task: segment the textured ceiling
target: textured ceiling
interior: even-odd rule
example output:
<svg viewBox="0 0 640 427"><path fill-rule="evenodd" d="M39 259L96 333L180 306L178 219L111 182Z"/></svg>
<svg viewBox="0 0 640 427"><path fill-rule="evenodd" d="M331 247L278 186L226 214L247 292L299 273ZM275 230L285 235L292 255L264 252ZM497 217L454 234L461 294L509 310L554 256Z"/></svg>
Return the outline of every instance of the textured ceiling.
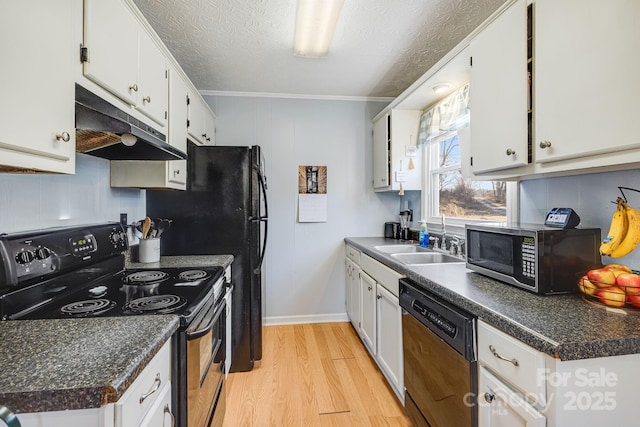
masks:
<svg viewBox="0 0 640 427"><path fill-rule="evenodd" d="M134 0L140 9L198 89L203 90L333 96L395 97L401 93L497 9L506 0L345 0L329 55L321 59L293 57L296 0Z"/></svg>

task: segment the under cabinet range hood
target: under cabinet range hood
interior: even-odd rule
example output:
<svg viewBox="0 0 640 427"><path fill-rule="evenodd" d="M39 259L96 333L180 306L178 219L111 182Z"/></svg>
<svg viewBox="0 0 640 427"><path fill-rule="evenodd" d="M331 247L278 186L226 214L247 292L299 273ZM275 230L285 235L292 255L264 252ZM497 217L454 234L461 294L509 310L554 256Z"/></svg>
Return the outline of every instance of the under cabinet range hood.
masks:
<svg viewBox="0 0 640 427"><path fill-rule="evenodd" d="M166 136L157 130L133 117L76 83L75 94L76 151L87 154L111 160L181 160L187 158L187 154L166 143Z"/></svg>

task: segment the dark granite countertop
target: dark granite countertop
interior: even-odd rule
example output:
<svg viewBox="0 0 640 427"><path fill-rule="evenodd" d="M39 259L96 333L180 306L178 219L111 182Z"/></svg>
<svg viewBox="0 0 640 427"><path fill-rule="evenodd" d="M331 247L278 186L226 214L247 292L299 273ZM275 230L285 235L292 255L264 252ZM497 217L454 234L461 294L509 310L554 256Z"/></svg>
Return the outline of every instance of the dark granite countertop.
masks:
<svg viewBox="0 0 640 427"><path fill-rule="evenodd" d="M46 320L0 321L0 403L19 413L95 408L118 400L153 357L179 327L178 317L173 315L150 315L148 316Z"/></svg>
<svg viewBox="0 0 640 427"><path fill-rule="evenodd" d="M640 353L640 316L619 314L584 302L579 294L540 296L481 275L468 269L462 264L436 264L410 267L398 262L388 254L376 250L373 246L404 243L397 240L367 237L363 238L346 238L345 241L380 262L401 273L435 294L475 315L480 319L517 338L536 349L562 360L572 360Z"/></svg>
<svg viewBox="0 0 640 427"><path fill-rule="evenodd" d="M142 263L129 260L132 256L127 257L126 264L126 268L172 268L176 267L180 268L213 267L219 266L225 268L230 265L231 265L234 259L233 255L189 255L185 256L161 256L160 261L152 263Z"/></svg>

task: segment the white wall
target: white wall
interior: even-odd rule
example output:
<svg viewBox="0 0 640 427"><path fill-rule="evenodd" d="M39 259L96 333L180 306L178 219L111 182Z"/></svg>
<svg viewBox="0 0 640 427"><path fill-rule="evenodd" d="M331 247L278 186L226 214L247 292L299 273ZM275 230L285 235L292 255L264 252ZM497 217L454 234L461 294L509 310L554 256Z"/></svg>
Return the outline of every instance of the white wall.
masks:
<svg viewBox="0 0 640 427"><path fill-rule="evenodd" d="M617 186L630 187L640 190L640 170L623 171L525 181L520 184L520 219L524 222L543 223L546 214L552 207L571 207L577 212L581 219L581 225L587 227L601 227L603 238L608 231L610 221L615 209L615 204L609 202L614 201L620 194ZM622 262L634 269L640 269L640 248L623 258L615 259L603 257L604 264ZM640 193L625 190L629 204L640 210Z"/></svg>
<svg viewBox="0 0 640 427"><path fill-rule="evenodd" d="M398 194L381 194L372 192L372 129L370 121L386 104L382 103L273 98L216 96L204 96L217 116L217 145L260 145L265 152L268 182L269 212L269 238L266 255L265 276L265 310L268 323L345 319L344 236L382 236L384 221L396 220L400 204ZM326 165L328 169L328 221L324 223L297 223L297 174L299 165Z"/></svg>
<svg viewBox="0 0 640 427"><path fill-rule="evenodd" d="M95 223L111 221L119 221L119 213L124 212L128 213L130 223L145 216L145 191L137 189L111 189L110 184L110 172L109 161L99 158L77 153L76 166L76 173L72 175L34 174L0 174L0 233L32 230L53 227Z"/></svg>

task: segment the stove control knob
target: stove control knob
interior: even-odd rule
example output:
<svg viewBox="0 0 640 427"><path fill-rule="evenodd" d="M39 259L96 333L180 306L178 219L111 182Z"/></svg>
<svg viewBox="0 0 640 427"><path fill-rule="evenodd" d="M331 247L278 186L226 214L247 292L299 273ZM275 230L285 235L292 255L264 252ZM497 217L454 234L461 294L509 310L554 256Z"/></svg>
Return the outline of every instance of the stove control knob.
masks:
<svg viewBox="0 0 640 427"><path fill-rule="evenodd" d="M26 250L28 251L22 251L17 253L16 256L16 262L19 264L27 264L31 262L35 259L35 255L32 251Z"/></svg>
<svg viewBox="0 0 640 427"><path fill-rule="evenodd" d="M51 252L48 248L44 247L39 247L35 252L35 257L40 260L43 260L48 258L51 256Z"/></svg>
<svg viewBox="0 0 640 427"><path fill-rule="evenodd" d="M119 245L124 246L126 239L126 234L123 232L114 231L110 236L110 239L113 245Z"/></svg>

